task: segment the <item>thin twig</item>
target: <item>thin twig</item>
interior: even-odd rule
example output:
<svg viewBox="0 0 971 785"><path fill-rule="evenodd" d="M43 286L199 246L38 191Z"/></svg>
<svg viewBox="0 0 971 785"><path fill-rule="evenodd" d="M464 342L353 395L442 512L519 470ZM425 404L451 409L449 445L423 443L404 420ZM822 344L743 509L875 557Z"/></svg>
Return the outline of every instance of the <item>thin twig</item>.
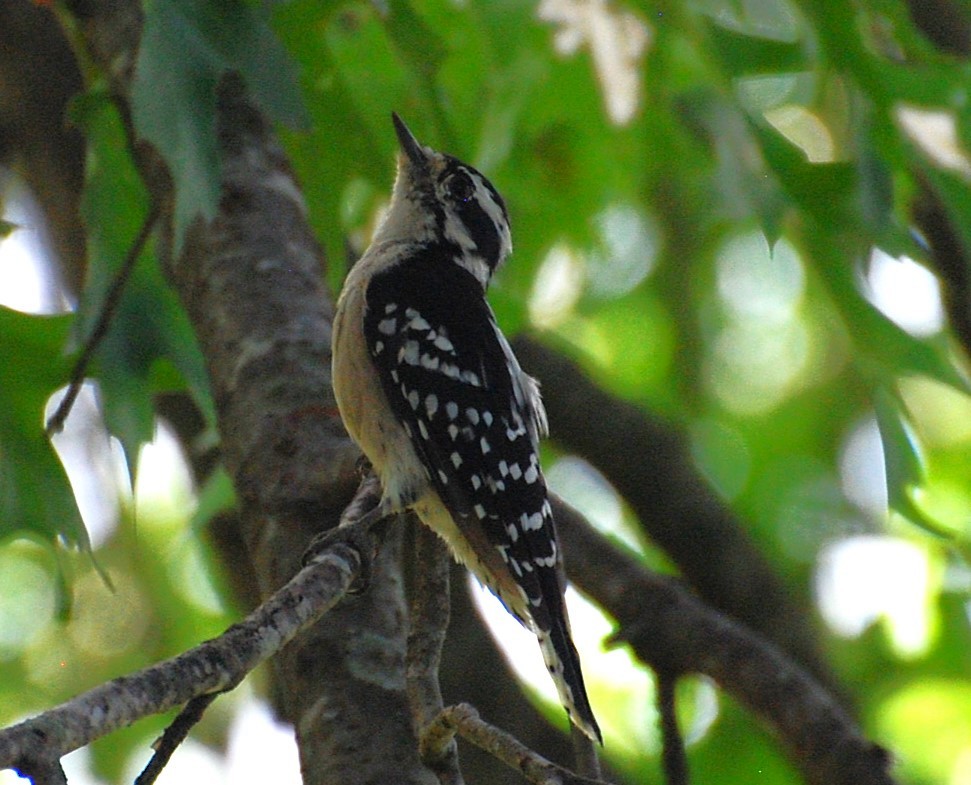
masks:
<svg viewBox="0 0 971 785"><path fill-rule="evenodd" d="M60 432L81 390L92 357L107 333L131 273L143 249L160 214L160 208L157 202L153 202L140 229L112 283L106 295L96 323L90 335L85 342L81 353L74 365L66 392L46 424L45 433L50 437Z"/></svg>
<svg viewBox="0 0 971 785"><path fill-rule="evenodd" d="M456 733L522 774L533 785L606 785L604 781L578 775L553 763L527 747L509 734L482 720L475 709L468 704L458 704L445 708L434 721L427 726L424 735L439 740L447 740Z"/></svg>
<svg viewBox="0 0 971 785"><path fill-rule="evenodd" d="M51 760L45 758L41 760L35 760L23 763L18 769L18 773L31 781L32 785L68 785L66 775L58 758Z"/></svg>
<svg viewBox="0 0 971 785"><path fill-rule="evenodd" d="M678 726L676 712L676 692L677 676L664 672L658 672L656 681L657 687L657 699L662 735L662 763L667 785L688 785L689 781L688 763L683 740Z"/></svg>
<svg viewBox="0 0 971 785"><path fill-rule="evenodd" d="M152 758L136 779L134 785L153 785L175 751L187 737L189 732L201 719L207 709L220 693L214 692L194 698L184 707L158 740L154 746L155 752Z"/></svg>
<svg viewBox="0 0 971 785"><path fill-rule="evenodd" d="M439 677L439 668L450 615L449 575L450 557L442 540L425 526L414 526L414 582L412 588L410 631L407 644L406 685L414 723L420 738L421 731L441 713L443 706ZM437 740L430 746L420 746L419 753L424 764L434 771L443 785L463 785L463 779L459 768L457 745L453 742Z"/></svg>

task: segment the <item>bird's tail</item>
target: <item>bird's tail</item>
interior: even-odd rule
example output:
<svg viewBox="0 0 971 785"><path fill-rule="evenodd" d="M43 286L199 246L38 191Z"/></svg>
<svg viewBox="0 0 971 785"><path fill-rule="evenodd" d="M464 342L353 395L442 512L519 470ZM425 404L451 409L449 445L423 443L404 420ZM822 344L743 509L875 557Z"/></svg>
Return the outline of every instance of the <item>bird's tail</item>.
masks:
<svg viewBox="0 0 971 785"><path fill-rule="evenodd" d="M578 653L573 643L565 613L553 620L551 629L538 631L537 635L545 663L554 681L561 701L572 723L591 739L601 744L603 743L601 733L595 718L586 692Z"/></svg>

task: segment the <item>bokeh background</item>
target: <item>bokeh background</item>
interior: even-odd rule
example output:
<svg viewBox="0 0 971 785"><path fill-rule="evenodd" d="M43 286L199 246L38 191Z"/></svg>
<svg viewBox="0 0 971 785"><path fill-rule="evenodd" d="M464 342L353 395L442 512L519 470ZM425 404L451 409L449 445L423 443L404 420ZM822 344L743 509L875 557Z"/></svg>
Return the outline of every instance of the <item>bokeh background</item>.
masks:
<svg viewBox="0 0 971 785"><path fill-rule="evenodd" d="M135 118L144 137L179 148L182 220L209 203L214 151L178 135L211 128L214 63L238 67L279 130L328 258L327 279L334 292L380 219L392 183L395 143L388 113L398 111L421 140L473 163L493 180L510 207L515 251L489 297L506 332L527 335L575 361L601 389L682 433L697 467L810 618L821 647L869 737L892 749L904 784L971 785L971 475L971 403L968 380L971 184L971 6L961 0L700 0L650 3L601 0L227 3L177 0L147 5L140 74L166 80L144 85ZM216 443L202 357L149 245L136 265L66 427L49 448L42 430L148 208L103 77L78 51L71 6L15 0L0 15L0 108L2 116L0 292L0 723L5 725L217 634L240 615L226 567L205 535L211 517L234 504L231 482L219 469L195 483L177 428L164 416L166 395L189 391L205 423L201 439ZM217 703L163 776L161 782L298 782L296 751L289 729L273 720L260 673ZM652 677L622 649L601 646L613 625L574 593L571 612L612 767L633 782L660 782ZM775 785L800 781L776 743L755 720L703 679L681 684L681 718L697 782ZM660 571L675 571L602 472L557 443L555 432L544 453L550 485L600 528ZM72 755L66 762L72 783L132 780L167 718L153 718ZM475 588L476 602L534 701L560 718L533 641ZM80 210L87 251L78 253L66 207Z"/></svg>

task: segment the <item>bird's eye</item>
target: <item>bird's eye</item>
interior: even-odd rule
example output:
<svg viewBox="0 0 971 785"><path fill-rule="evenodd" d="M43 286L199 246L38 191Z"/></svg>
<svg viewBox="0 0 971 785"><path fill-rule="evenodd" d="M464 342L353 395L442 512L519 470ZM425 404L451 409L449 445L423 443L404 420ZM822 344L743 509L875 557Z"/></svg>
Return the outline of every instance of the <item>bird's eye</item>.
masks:
<svg viewBox="0 0 971 785"><path fill-rule="evenodd" d="M467 202L472 198L475 188L470 178L464 173L458 172L448 177L444 184L445 192L454 201L463 203Z"/></svg>

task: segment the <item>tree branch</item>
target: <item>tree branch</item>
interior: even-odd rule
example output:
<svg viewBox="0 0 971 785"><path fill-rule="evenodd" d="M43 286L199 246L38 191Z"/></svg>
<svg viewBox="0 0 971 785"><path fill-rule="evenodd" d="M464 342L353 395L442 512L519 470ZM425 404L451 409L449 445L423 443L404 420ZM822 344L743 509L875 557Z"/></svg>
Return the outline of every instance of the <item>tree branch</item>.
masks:
<svg viewBox="0 0 971 785"><path fill-rule="evenodd" d="M429 748L450 743L456 733L523 775L527 781L536 785L607 785L601 780L580 776L549 761L523 745L511 735L483 721L476 710L467 703L446 707L426 729L423 745Z"/></svg>
<svg viewBox="0 0 971 785"><path fill-rule="evenodd" d="M772 728L811 785L891 785L889 753L864 738L860 730L836 700L822 685L771 642L706 606L675 581L650 573L636 559L605 541L579 513L560 499L553 499L554 512L565 553L579 555L568 563L571 580L615 618L620 628L614 640L628 642L642 661L664 674L705 674Z"/></svg>
<svg viewBox="0 0 971 785"><path fill-rule="evenodd" d="M678 727L676 707L676 692L677 678L670 674L658 671L656 681L657 701L662 734L662 767L665 773L666 785L687 785L690 782L687 757L682 736Z"/></svg>
<svg viewBox="0 0 971 785"><path fill-rule="evenodd" d="M52 7L29 0L5 0L0 6L0 165L16 170L24 179L43 210L55 253L55 261L71 300L77 296L85 276L85 235L80 213L81 193L84 182L85 146L83 135L66 117L69 102L84 87L77 62Z"/></svg>
<svg viewBox="0 0 971 785"><path fill-rule="evenodd" d="M148 764L136 778L133 785L153 785L180 745L184 742L192 728L201 720L209 706L215 701L220 693L210 693L195 697L187 703L153 746L154 753Z"/></svg>
<svg viewBox="0 0 971 785"><path fill-rule="evenodd" d="M129 249L105 296L96 322L72 368L67 391L47 421L45 432L49 438L63 430L64 424L83 386L92 358L107 334L122 297L127 282L148 240L160 213L157 205L153 204L150 208L135 239Z"/></svg>
<svg viewBox="0 0 971 785"><path fill-rule="evenodd" d="M573 508L554 498L554 511L565 547L585 557L577 561L573 576L579 587L596 598L621 624L617 639L629 642L643 661L662 673L705 673L767 723L781 738L810 783L821 785L892 785L887 753L867 741L828 693L772 645L709 609L670 580L651 575L633 559L609 545ZM61 756L110 732L203 695L231 689L258 664L276 652L338 604L361 569L361 554L337 541L254 613L219 637L170 660L102 685L40 716L0 732L0 767L14 767L37 782L48 781ZM520 770L533 782L594 782L568 773L531 752L505 733L483 723L473 710L453 708L441 711L437 719L424 725L422 744L427 755L448 760L449 732L456 731L501 760ZM449 767L446 781L459 782L457 767ZM352 518L358 509L352 503L346 513Z"/></svg>
<svg viewBox="0 0 971 785"><path fill-rule="evenodd" d="M552 434L560 445L584 458L601 471L633 508L647 535L676 563L685 578L707 602L761 633L791 654L834 692L841 691L819 652L804 609L797 606L730 510L718 498L693 463L685 439L676 429L656 418L642 408L609 395L594 384L575 363L531 339L519 337L513 346L525 369L541 381ZM567 550L568 556L582 551Z"/></svg>
<svg viewBox="0 0 971 785"><path fill-rule="evenodd" d="M929 246L928 260L942 285L942 298L949 323L967 358L971 358L971 257L953 219L932 180L919 171L916 175L919 189L911 205L913 220L924 236Z"/></svg>
<svg viewBox="0 0 971 785"><path fill-rule="evenodd" d="M545 756L564 766L570 763L573 753L569 737L550 723L525 695L508 663L498 648L473 604L466 567L452 562L451 567L451 616L440 675L445 704L464 702L474 705L481 716L494 723L500 722L506 731L533 749L542 750ZM476 746L466 746L461 750L462 772L467 782L494 785L521 785L521 777L515 770L495 766L495 759Z"/></svg>
<svg viewBox="0 0 971 785"><path fill-rule="evenodd" d="M971 254L956 222L932 177L915 166L914 177L919 187L910 207L913 219L929 245L928 261L942 283L942 297L950 326L964 350L966 358L971 358ZM950 0L908 0L907 5L914 24L940 49L966 62L971 56L971 15L967 6Z"/></svg>
<svg viewBox="0 0 971 785"><path fill-rule="evenodd" d="M218 637L175 657L126 676L112 680L34 718L0 731L0 769L13 768L36 782L49 781L49 773L66 754L145 717L177 707L199 696L233 689L253 668L280 650L300 632L317 621L342 599L360 568L360 556L352 549L336 546L321 555L253 613Z"/></svg>
<svg viewBox="0 0 971 785"><path fill-rule="evenodd" d="M409 699L417 737L424 741L423 730L444 710L439 677L441 657L448 627L450 611L449 571L451 559L444 542L427 527L416 524L413 528L413 571L411 615L411 628L408 639L407 669L406 673ZM442 785L464 785L459 767L457 746L452 743L434 747L434 751L421 744L419 751L422 761L437 774Z"/></svg>
<svg viewBox="0 0 971 785"><path fill-rule="evenodd" d="M971 18L966 5L952 0L907 0L906 4L914 23L930 41L943 51L965 59L971 52Z"/></svg>

